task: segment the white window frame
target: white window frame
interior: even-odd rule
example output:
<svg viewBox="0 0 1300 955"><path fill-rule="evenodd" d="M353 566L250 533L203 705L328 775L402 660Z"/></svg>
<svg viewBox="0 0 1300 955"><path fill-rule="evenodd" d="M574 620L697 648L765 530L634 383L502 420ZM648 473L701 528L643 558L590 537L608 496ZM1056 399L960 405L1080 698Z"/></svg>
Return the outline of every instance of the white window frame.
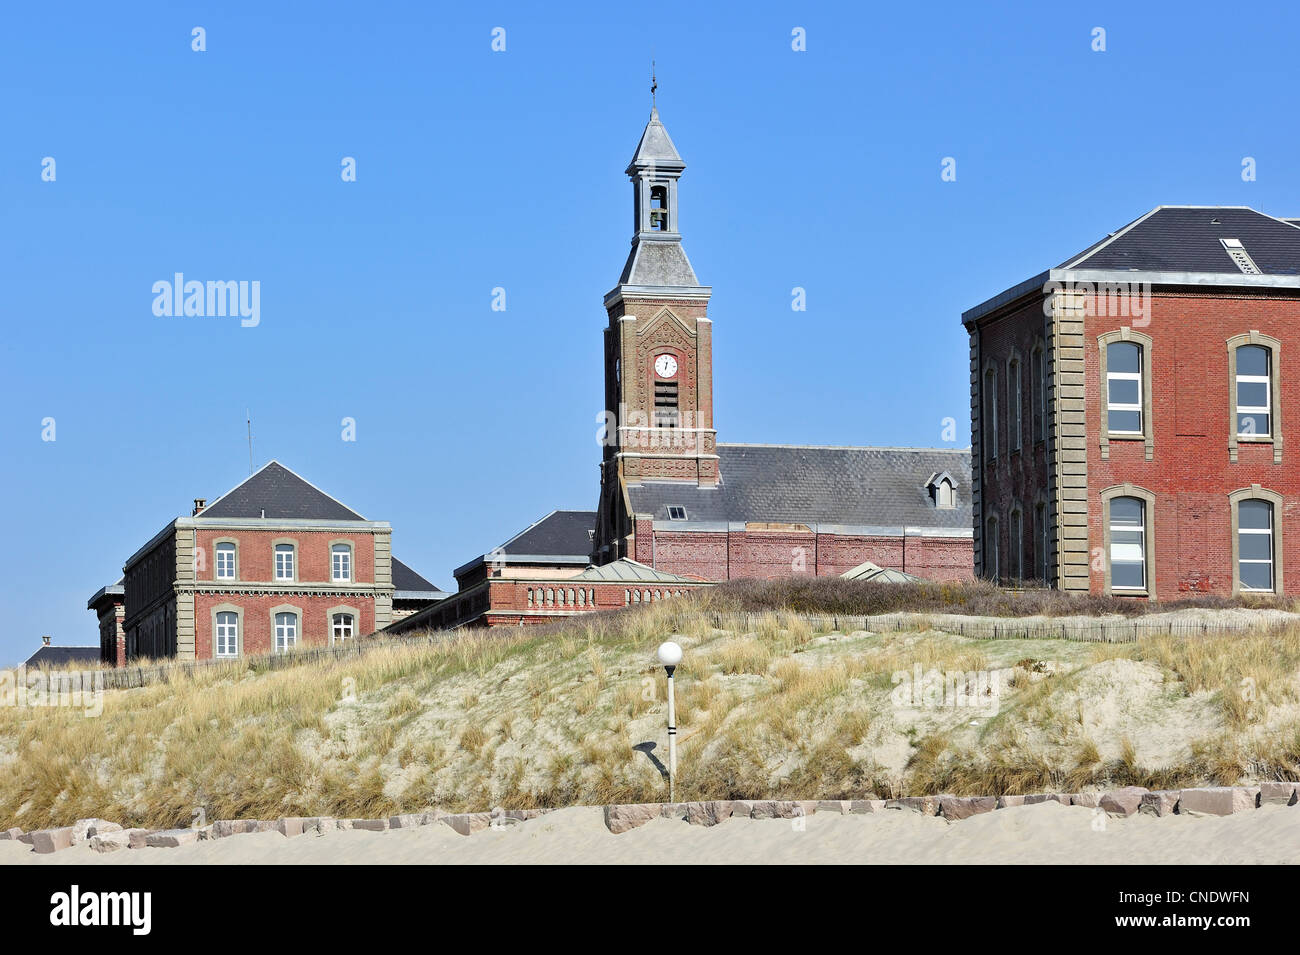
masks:
<svg viewBox="0 0 1300 955"><path fill-rule="evenodd" d="M353 582L353 548L350 543L342 542L331 543L330 549L331 561L331 581L338 583ZM343 557L343 567L344 573L340 577L339 570L339 557Z"/></svg>
<svg viewBox="0 0 1300 955"><path fill-rule="evenodd" d="M237 545L230 541L219 541L214 546L215 557L214 580L237 580ZM229 573L223 573L223 557L229 555Z"/></svg>
<svg viewBox="0 0 1300 955"><path fill-rule="evenodd" d="M300 627L300 616L296 611L286 610L276 612L273 616L273 652L278 653L284 653L297 646ZM282 623L282 618L288 619Z"/></svg>
<svg viewBox="0 0 1300 955"><path fill-rule="evenodd" d="M337 611L331 614L331 645L349 641L354 639L356 630L355 615L347 611Z"/></svg>
<svg viewBox="0 0 1300 955"><path fill-rule="evenodd" d="M281 542L274 545L274 579L278 582L291 582L296 580L296 556L297 548L293 543ZM281 559L287 554L287 575L283 572L284 565Z"/></svg>
<svg viewBox="0 0 1300 955"><path fill-rule="evenodd" d="M215 623L213 637L213 656L219 658L233 658L239 656L239 614L234 611L218 611L215 615ZM228 641L228 646L223 650L223 643Z"/></svg>
<svg viewBox="0 0 1300 955"><path fill-rule="evenodd" d="M1254 344L1243 344L1236 347L1237 356L1236 367L1240 370L1240 351L1245 348L1255 348L1263 352L1267 363L1267 375L1244 375L1238 370L1234 381L1235 426L1238 438L1271 438L1274 430L1273 422L1272 395L1273 355L1271 349L1264 345ZM1265 406L1246 406L1239 403L1239 388L1243 384L1264 384ZM1267 432L1244 432L1240 430L1240 420L1243 415L1258 415L1267 415L1269 424Z"/></svg>
<svg viewBox="0 0 1300 955"><path fill-rule="evenodd" d="M936 507L940 509L954 509L956 506L955 486L947 478L939 479L936 489Z"/></svg>
<svg viewBox="0 0 1300 955"><path fill-rule="evenodd" d="M1108 501L1107 516L1111 541L1106 557L1111 570L1111 591L1142 593L1148 592L1148 542L1146 529L1148 518L1146 501L1139 497L1127 495L1118 495ZM1116 500L1132 500L1139 503L1141 519L1135 530L1141 535L1140 550L1140 565L1142 569L1142 582L1138 585L1118 585L1114 583L1115 544L1114 537L1117 530L1131 534L1135 529L1132 525L1115 525L1113 517L1113 507ZM1132 564L1133 560L1126 560L1122 562Z"/></svg>
<svg viewBox="0 0 1300 955"><path fill-rule="evenodd" d="M1107 432L1112 435L1127 435L1140 436L1144 435L1146 425L1143 398L1143 364L1146 360L1145 347L1139 342L1118 340L1105 344L1108 352L1106 391ZM1137 349L1139 367L1136 372L1116 372L1110 369L1109 354L1110 346L1128 346ZM1112 401L1110 385L1112 381L1135 381L1137 386L1137 399L1135 403L1117 403ZM1138 412L1138 428L1134 430L1112 428L1110 419L1111 412Z"/></svg>
<svg viewBox="0 0 1300 955"><path fill-rule="evenodd" d="M1272 501L1261 498L1250 498L1235 502L1238 510L1237 532L1239 537L1247 534L1267 536L1269 544L1269 556L1267 560L1241 557L1240 542L1237 548L1237 577L1240 591L1251 593L1275 593L1277 580L1276 569L1276 537L1275 533L1276 515L1276 508ZM1244 528L1240 526L1240 508L1246 501L1262 503L1268 507L1269 525L1267 529ZM1245 585L1241 569L1241 564L1266 564L1269 568L1270 586L1266 588L1252 588Z"/></svg>

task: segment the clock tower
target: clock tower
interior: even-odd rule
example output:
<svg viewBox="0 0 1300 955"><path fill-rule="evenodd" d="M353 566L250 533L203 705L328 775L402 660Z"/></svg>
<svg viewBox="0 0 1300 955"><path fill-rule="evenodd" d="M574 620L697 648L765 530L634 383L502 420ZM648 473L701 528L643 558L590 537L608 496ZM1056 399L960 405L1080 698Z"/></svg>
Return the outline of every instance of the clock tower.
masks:
<svg viewBox="0 0 1300 955"><path fill-rule="evenodd" d="M604 334L606 423L601 477L602 489L597 531L598 562L626 556L618 551L629 532L622 487L650 482L683 482L702 487L717 487L719 474L713 418L711 322L706 313L711 290L698 281L681 243L677 181L686 167L654 108L626 172L632 184L634 227L630 252L616 286L603 299L610 320Z"/></svg>

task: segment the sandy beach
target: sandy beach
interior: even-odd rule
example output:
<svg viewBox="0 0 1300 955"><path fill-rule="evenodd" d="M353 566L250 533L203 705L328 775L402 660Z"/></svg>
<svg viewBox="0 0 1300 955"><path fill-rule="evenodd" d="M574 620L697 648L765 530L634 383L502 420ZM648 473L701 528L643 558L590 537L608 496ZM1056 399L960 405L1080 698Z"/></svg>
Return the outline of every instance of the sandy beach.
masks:
<svg viewBox="0 0 1300 955"><path fill-rule="evenodd" d="M734 819L710 828L659 818L638 829L614 836L605 827L600 808L567 808L507 829L462 836L443 825L382 832L337 831L288 839L277 833L248 834L173 848L126 849L101 855L82 845L50 855L35 855L26 845L0 842L0 864L78 865L227 864L585 864L858 864L991 864L1026 863L1099 864L1284 864L1300 862L1300 807L1270 806L1228 817L1188 816L1104 818L1104 829L1091 809L1049 803L1005 809L956 822L900 810L864 815L815 814L803 819Z"/></svg>

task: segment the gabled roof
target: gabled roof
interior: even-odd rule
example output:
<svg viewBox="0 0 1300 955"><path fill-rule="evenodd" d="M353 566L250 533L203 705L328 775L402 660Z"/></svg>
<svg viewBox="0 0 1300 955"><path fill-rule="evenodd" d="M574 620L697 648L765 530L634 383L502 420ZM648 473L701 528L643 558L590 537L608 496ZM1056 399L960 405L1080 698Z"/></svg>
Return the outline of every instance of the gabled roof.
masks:
<svg viewBox="0 0 1300 955"><path fill-rule="evenodd" d="M100 646L43 646L24 663L28 667L46 667L55 668L78 665L91 665L100 663L102 656Z"/></svg>
<svg viewBox="0 0 1300 955"><path fill-rule="evenodd" d="M1238 239L1263 275L1300 275L1300 231L1294 224L1244 207L1216 206L1159 206L1058 266L1070 269L1243 274L1225 249L1222 239Z"/></svg>
<svg viewBox="0 0 1300 955"><path fill-rule="evenodd" d="M655 108L652 108L651 116L644 130L628 169L629 176L636 167L649 165L670 166L677 169L684 168L684 164L673 143Z"/></svg>
<svg viewBox="0 0 1300 955"><path fill-rule="evenodd" d="M595 525L596 515L594 511L564 510L554 510L507 541L498 549L508 556L546 556L551 555L588 557L592 550L592 535Z"/></svg>
<svg viewBox="0 0 1300 955"><path fill-rule="evenodd" d="M424 578L403 562L394 557L391 560L392 583L395 593L395 599L414 599L415 595L426 596L437 599L448 595L431 582Z"/></svg>
<svg viewBox="0 0 1300 955"><path fill-rule="evenodd" d="M701 583L698 580L655 569L627 557L603 565L591 567L568 580L602 581L609 582L642 582L672 584L677 583Z"/></svg>
<svg viewBox="0 0 1300 955"><path fill-rule="evenodd" d="M199 518L250 518L349 521L365 521L363 517L276 461L272 460L240 484L213 502L199 514Z"/></svg>
<svg viewBox="0 0 1300 955"><path fill-rule="evenodd" d="M898 583L919 582L924 579L899 570L883 568L869 560L839 575L845 579L871 581L882 583Z"/></svg>
<svg viewBox="0 0 1300 955"><path fill-rule="evenodd" d="M673 521L674 528L689 528L690 523L714 525L737 522L797 523L897 529L901 526L934 529L955 535L970 534L972 518L970 450L729 444L717 445L722 483L713 489L680 482L648 482L627 487L633 512L668 521L668 506L685 507L686 521ZM958 505L950 509L937 509L926 485L934 473L947 473L953 478Z"/></svg>

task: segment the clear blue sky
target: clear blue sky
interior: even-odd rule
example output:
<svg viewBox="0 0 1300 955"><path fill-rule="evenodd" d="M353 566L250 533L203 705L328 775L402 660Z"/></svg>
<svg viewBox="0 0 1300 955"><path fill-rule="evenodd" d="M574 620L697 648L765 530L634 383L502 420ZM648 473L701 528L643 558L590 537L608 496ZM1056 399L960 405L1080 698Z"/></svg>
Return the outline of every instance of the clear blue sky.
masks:
<svg viewBox="0 0 1300 955"><path fill-rule="evenodd" d="M1140 4L853 5L581 4L191 3L9 5L0 37L0 243L4 540L0 561L7 621L0 631L0 663L25 657L48 632L62 645L96 642L87 596L119 576L124 559L199 496L215 497L248 474L244 408L252 408L257 463L275 457L369 517L393 522L395 553L446 588L453 569L554 508L594 508L597 496L596 416L602 402L602 295L614 285L630 242L630 188L623 173L648 114L650 52L658 59L660 113L688 165L680 191L682 233L700 279L714 288L716 422L722 441L941 446L942 418L959 421L958 445L969 444L966 343L960 311L1077 251L1157 204L1244 203L1274 214L1300 215L1294 5ZM151 285L179 271L191 278L260 281L261 325L244 329L235 318L156 318ZM790 311L792 287L807 289L807 313ZM340 180L342 157L356 157L358 182ZM941 159L957 159L957 182L941 182ZM207 52L191 51L192 27L205 27ZM1244 156L1257 159L1258 181L1241 181ZM357 420L356 443L340 440L344 416ZM806 29L807 52L791 51L792 28ZM1106 28L1106 53L1090 49L1095 26ZM495 286L507 290L505 313L490 310ZM496 26L506 28L506 52L491 51ZM41 441L44 418L56 419L56 441ZM56 181L40 178L45 156L56 160Z"/></svg>

